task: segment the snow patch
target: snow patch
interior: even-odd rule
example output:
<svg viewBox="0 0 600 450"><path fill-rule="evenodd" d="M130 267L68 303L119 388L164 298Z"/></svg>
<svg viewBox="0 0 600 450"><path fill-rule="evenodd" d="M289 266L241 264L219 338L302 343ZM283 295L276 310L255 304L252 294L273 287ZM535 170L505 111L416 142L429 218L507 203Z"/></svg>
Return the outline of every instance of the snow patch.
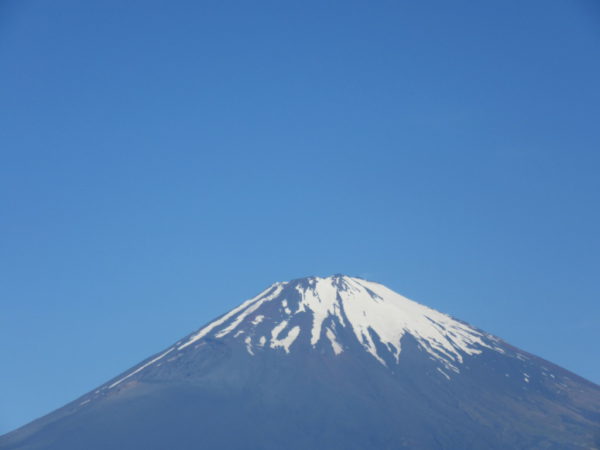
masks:
<svg viewBox="0 0 600 450"><path fill-rule="evenodd" d="M275 326L271 332L272 340L276 340L278 336L285 327L287 326L288 322L285 320Z"/></svg>
<svg viewBox="0 0 600 450"><path fill-rule="evenodd" d="M289 349L298 336L300 332L300 326L294 326L288 333L286 337L282 339L277 338L281 332L283 328L280 329L277 333L272 335L273 337L270 344L271 348L276 348L280 347L284 348L285 352L289 354ZM285 321L281 323L288 324Z"/></svg>
<svg viewBox="0 0 600 450"><path fill-rule="evenodd" d="M248 352L250 355L254 355L254 353L252 349L252 345L251 338L249 335L248 337L246 337L244 341L246 345L246 348Z"/></svg>
<svg viewBox="0 0 600 450"><path fill-rule="evenodd" d="M252 324L256 326L256 325L260 324L263 320L265 316L263 315L257 315L252 322Z"/></svg>
<svg viewBox="0 0 600 450"><path fill-rule="evenodd" d="M338 355L343 352L343 347L337 342L335 334L332 330L328 328L326 331L326 335L330 342L334 351L335 355Z"/></svg>

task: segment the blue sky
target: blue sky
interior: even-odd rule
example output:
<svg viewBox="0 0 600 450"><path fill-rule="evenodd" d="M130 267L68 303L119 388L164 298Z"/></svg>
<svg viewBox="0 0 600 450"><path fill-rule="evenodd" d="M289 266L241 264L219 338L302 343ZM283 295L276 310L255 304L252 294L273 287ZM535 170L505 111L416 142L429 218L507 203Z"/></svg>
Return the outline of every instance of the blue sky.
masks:
<svg viewBox="0 0 600 450"><path fill-rule="evenodd" d="M0 377L0 433L17 427L81 395L277 281L309 275L350 274L379 281L409 297L467 321L593 381L600 382L599 230L600 158L600 8L592 1L261 2L54 1L6 0L0 5L0 350L4 362Z"/></svg>

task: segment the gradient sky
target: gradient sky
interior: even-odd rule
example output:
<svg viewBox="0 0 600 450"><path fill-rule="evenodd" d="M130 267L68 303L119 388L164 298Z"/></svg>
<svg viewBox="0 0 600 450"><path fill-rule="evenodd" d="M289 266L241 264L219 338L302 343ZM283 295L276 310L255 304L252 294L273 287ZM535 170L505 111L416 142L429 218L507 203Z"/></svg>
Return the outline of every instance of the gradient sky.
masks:
<svg viewBox="0 0 600 450"><path fill-rule="evenodd" d="M595 1L314 1L55 1L7 0L0 1L0 350L0 433L6 432L74 399L252 296L274 281L340 272L379 281L413 299L453 315L592 380L600 383L600 236L600 9Z"/></svg>

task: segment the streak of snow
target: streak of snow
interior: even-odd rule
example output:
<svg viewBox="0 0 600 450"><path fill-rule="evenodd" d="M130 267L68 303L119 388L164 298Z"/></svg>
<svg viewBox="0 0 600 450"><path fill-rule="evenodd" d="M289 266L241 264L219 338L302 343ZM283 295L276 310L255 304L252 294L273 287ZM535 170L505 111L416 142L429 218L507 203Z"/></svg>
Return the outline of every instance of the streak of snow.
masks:
<svg viewBox="0 0 600 450"><path fill-rule="evenodd" d="M245 318L254 312L264 303L274 299L279 295L283 288L282 285L278 285L274 291L270 294L264 297L259 299L249 306L242 312L238 316L230 325L216 334L216 338L220 338L226 335L236 328Z"/></svg>
<svg viewBox="0 0 600 450"><path fill-rule="evenodd" d="M255 297L244 302L219 319L212 322L203 328L189 339L187 342L178 347L179 351L202 338L215 328L221 325L234 316L262 298L275 287L280 290L281 288L280 283L275 283Z"/></svg>
<svg viewBox="0 0 600 450"><path fill-rule="evenodd" d="M244 341L246 345L246 348L248 352L250 355L254 355L254 353L252 349L251 337L249 336L247 337L246 337Z"/></svg>
<svg viewBox="0 0 600 450"><path fill-rule="evenodd" d="M343 347L337 342L335 333L331 330L332 329L327 328L326 333L326 335L330 342L334 351L335 355L337 355L343 352Z"/></svg>
<svg viewBox="0 0 600 450"><path fill-rule="evenodd" d="M161 359L172 351L175 350L175 347L172 347L160 355L150 361L117 381L111 384L108 388L111 389L130 377L138 373L147 367L151 365L157 361Z"/></svg>
<svg viewBox="0 0 600 450"><path fill-rule="evenodd" d="M271 331L272 339L273 340L277 339L278 336L285 327L287 326L288 322L285 320L280 323Z"/></svg>
<svg viewBox="0 0 600 450"><path fill-rule="evenodd" d="M445 378L449 380L451 379L450 376L445 373L442 369L438 368L436 368Z"/></svg>

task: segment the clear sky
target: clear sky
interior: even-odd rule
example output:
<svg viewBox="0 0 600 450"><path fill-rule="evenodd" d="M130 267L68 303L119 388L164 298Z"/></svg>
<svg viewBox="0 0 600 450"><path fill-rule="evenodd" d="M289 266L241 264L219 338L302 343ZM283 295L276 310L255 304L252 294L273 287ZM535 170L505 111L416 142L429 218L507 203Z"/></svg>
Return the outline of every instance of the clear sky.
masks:
<svg viewBox="0 0 600 450"><path fill-rule="evenodd" d="M0 8L0 433L17 427L72 400L252 296L271 283L309 275L350 274L379 281L409 297L453 315L599 383L600 301L600 8L596 1L510 0L499 2L453 1L145 1L2 0Z"/></svg>

